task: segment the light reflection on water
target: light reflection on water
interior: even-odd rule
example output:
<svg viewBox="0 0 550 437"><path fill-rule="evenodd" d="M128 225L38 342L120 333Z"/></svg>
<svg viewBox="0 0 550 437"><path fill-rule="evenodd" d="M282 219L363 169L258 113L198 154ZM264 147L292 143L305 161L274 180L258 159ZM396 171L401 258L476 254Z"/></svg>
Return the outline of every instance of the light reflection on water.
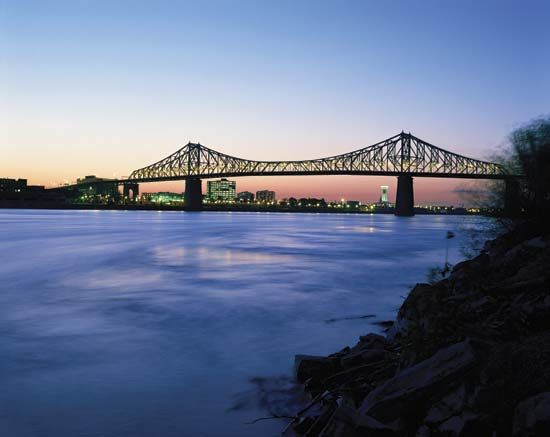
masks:
<svg viewBox="0 0 550 437"><path fill-rule="evenodd" d="M459 247L466 242L466 229L482 229L487 219L471 217L425 216L398 218L388 215L182 213L0 210L0 388L0 435L27 436L139 436L278 435L282 423L270 420L249 426L242 423L265 415L265 399L281 404L269 392L270 386L287 385L295 353L327 354L355 342L358 336L376 328L372 321L391 319L411 285L424 280L428 269L444 261L446 230L454 230L457 236L450 244L450 262L459 260ZM249 400L255 384L261 388L257 403ZM349 318L374 313L376 318Z"/></svg>

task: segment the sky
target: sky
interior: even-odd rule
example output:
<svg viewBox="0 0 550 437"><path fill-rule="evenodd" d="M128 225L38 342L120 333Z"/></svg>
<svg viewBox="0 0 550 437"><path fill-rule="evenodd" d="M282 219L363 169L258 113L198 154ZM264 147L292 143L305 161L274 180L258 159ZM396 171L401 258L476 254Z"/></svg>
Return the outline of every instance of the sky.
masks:
<svg viewBox="0 0 550 437"><path fill-rule="evenodd" d="M446 149L475 158L488 158L495 149L504 145L511 130L534 118L550 114L550 1L297 1L50 1L0 0L0 177L27 178L29 183L53 186L90 174L106 177L121 177L171 154L191 140L233 156L261 160L287 160L310 159L348 152L377 142L404 130ZM395 196L395 177L338 176L302 177L237 178L237 190L274 189L279 198L292 195L370 201L378 199L380 185L390 185L390 197ZM460 203L457 191L465 181L416 178L415 195L418 202ZM183 191L183 182L143 185L142 190Z"/></svg>

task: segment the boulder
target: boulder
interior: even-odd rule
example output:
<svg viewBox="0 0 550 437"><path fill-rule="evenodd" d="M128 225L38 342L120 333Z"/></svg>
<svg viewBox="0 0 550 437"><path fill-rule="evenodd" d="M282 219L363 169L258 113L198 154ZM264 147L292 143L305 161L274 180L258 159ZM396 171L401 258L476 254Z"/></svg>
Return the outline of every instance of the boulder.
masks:
<svg viewBox="0 0 550 437"><path fill-rule="evenodd" d="M431 435L431 431L429 427L425 425L423 425L417 430L414 437L430 437Z"/></svg>
<svg viewBox="0 0 550 437"><path fill-rule="evenodd" d="M376 362L381 361L385 359L388 353L383 349L376 349L370 350L365 350L343 356L340 361L343 368L346 369L364 364L370 364Z"/></svg>
<svg viewBox="0 0 550 437"><path fill-rule="evenodd" d="M387 343L386 338L378 334L370 333L360 337L359 342L359 348L362 349L366 348L371 349L382 349L386 347Z"/></svg>
<svg viewBox="0 0 550 437"><path fill-rule="evenodd" d="M400 372L371 391L363 401L359 409L360 414L371 416L384 423L388 423L412 416L425 416L427 408L424 404L430 397L440 396L449 390L453 382L460 381L459 377L461 376L475 365L477 360L476 355L470 341L466 340L440 350L431 357L419 363Z"/></svg>
<svg viewBox="0 0 550 437"><path fill-rule="evenodd" d="M547 247L547 245L542 236L538 236L527 241L525 244L528 247L540 249L543 249Z"/></svg>
<svg viewBox="0 0 550 437"><path fill-rule="evenodd" d="M457 388L457 389L446 395L433 405L428 412L424 420L425 423L432 424L436 424L442 422L459 413L463 409L466 399L466 389L464 383Z"/></svg>
<svg viewBox="0 0 550 437"><path fill-rule="evenodd" d="M295 367L296 379L298 383L305 383L309 378L322 379L327 377L337 369L336 360L327 357L307 355L295 355Z"/></svg>
<svg viewBox="0 0 550 437"><path fill-rule="evenodd" d="M543 392L525 399L517 405L514 416L513 433L514 437L550 436L550 392Z"/></svg>
<svg viewBox="0 0 550 437"><path fill-rule="evenodd" d="M397 436L396 432L392 428L381 423L372 417L359 415L354 409L343 406L339 406L334 413L318 437L358 437L362 436L377 437L392 437Z"/></svg>
<svg viewBox="0 0 550 437"><path fill-rule="evenodd" d="M460 436L465 424L463 419L459 416L453 416L447 420L438 427L438 431L439 431L445 435L449 436Z"/></svg>

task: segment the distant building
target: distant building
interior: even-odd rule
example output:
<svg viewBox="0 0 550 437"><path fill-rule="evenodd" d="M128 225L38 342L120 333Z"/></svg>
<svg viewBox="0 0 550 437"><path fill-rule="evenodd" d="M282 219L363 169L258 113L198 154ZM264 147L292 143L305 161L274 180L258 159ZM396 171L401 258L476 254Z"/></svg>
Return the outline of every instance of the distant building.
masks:
<svg viewBox="0 0 550 437"><path fill-rule="evenodd" d="M5 193L19 193L40 192L44 192L46 187L39 185L27 185L27 179L16 179L0 178L0 192Z"/></svg>
<svg viewBox="0 0 550 437"><path fill-rule="evenodd" d="M242 191L244 192L239 192L236 197L237 201L242 202L246 202L246 203L255 201L254 200L254 195L252 192L246 191Z"/></svg>
<svg viewBox="0 0 550 437"><path fill-rule="evenodd" d="M224 178L219 180L209 181L207 183L207 196L209 200L214 201L230 202L234 200L236 196L236 182L228 180Z"/></svg>
<svg viewBox="0 0 550 437"><path fill-rule="evenodd" d="M83 184L99 182L103 182L109 180L104 178L98 177L95 175L88 175L80 179L79 177L77 180L77 184Z"/></svg>
<svg viewBox="0 0 550 437"><path fill-rule="evenodd" d="M261 190L256 192L256 200L259 202L273 202L276 200L275 193L274 191L265 190Z"/></svg>
<svg viewBox="0 0 550 437"><path fill-rule="evenodd" d="M0 178L0 203L4 203L17 202L21 205L37 203L38 204L50 203L52 202L61 203L65 201L66 196L62 193L57 192L54 190L46 190L44 186L36 185L27 185L27 179L18 179Z"/></svg>
<svg viewBox="0 0 550 437"><path fill-rule="evenodd" d="M88 175L83 178L77 178L77 189L80 193L80 200L84 202L92 201L96 202L100 200L109 201L117 201L120 197L118 183L110 179L103 178L92 175Z"/></svg>
<svg viewBox="0 0 550 437"><path fill-rule="evenodd" d="M380 203L388 203L388 195L389 187L387 186L382 185L381 187L380 185Z"/></svg>
<svg viewBox="0 0 550 437"><path fill-rule="evenodd" d="M362 202L354 200L349 200L345 203L347 203L347 207L351 209L358 209Z"/></svg>
<svg viewBox="0 0 550 437"><path fill-rule="evenodd" d="M317 198L300 198L297 204L301 207L310 207L323 208L327 207L327 204L324 198L319 199Z"/></svg>
<svg viewBox="0 0 550 437"><path fill-rule="evenodd" d="M0 192L16 193L26 191L27 187L27 179L16 179L0 178Z"/></svg>
<svg viewBox="0 0 550 437"><path fill-rule="evenodd" d="M170 204L182 204L184 201L184 195L180 193L166 192L155 192L153 193L143 193L141 196L141 200L147 203Z"/></svg>

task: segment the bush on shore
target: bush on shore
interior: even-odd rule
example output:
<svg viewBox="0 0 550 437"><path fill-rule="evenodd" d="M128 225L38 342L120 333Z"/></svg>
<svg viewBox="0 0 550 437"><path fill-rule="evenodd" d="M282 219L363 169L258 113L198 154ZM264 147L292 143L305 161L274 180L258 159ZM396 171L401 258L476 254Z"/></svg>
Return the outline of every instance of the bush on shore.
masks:
<svg viewBox="0 0 550 437"><path fill-rule="evenodd" d="M519 199L521 207L524 213L524 217L541 225L545 225L550 217L550 117L537 119L513 131L510 136L510 146L507 156L503 163L510 173L523 175L519 182Z"/></svg>

